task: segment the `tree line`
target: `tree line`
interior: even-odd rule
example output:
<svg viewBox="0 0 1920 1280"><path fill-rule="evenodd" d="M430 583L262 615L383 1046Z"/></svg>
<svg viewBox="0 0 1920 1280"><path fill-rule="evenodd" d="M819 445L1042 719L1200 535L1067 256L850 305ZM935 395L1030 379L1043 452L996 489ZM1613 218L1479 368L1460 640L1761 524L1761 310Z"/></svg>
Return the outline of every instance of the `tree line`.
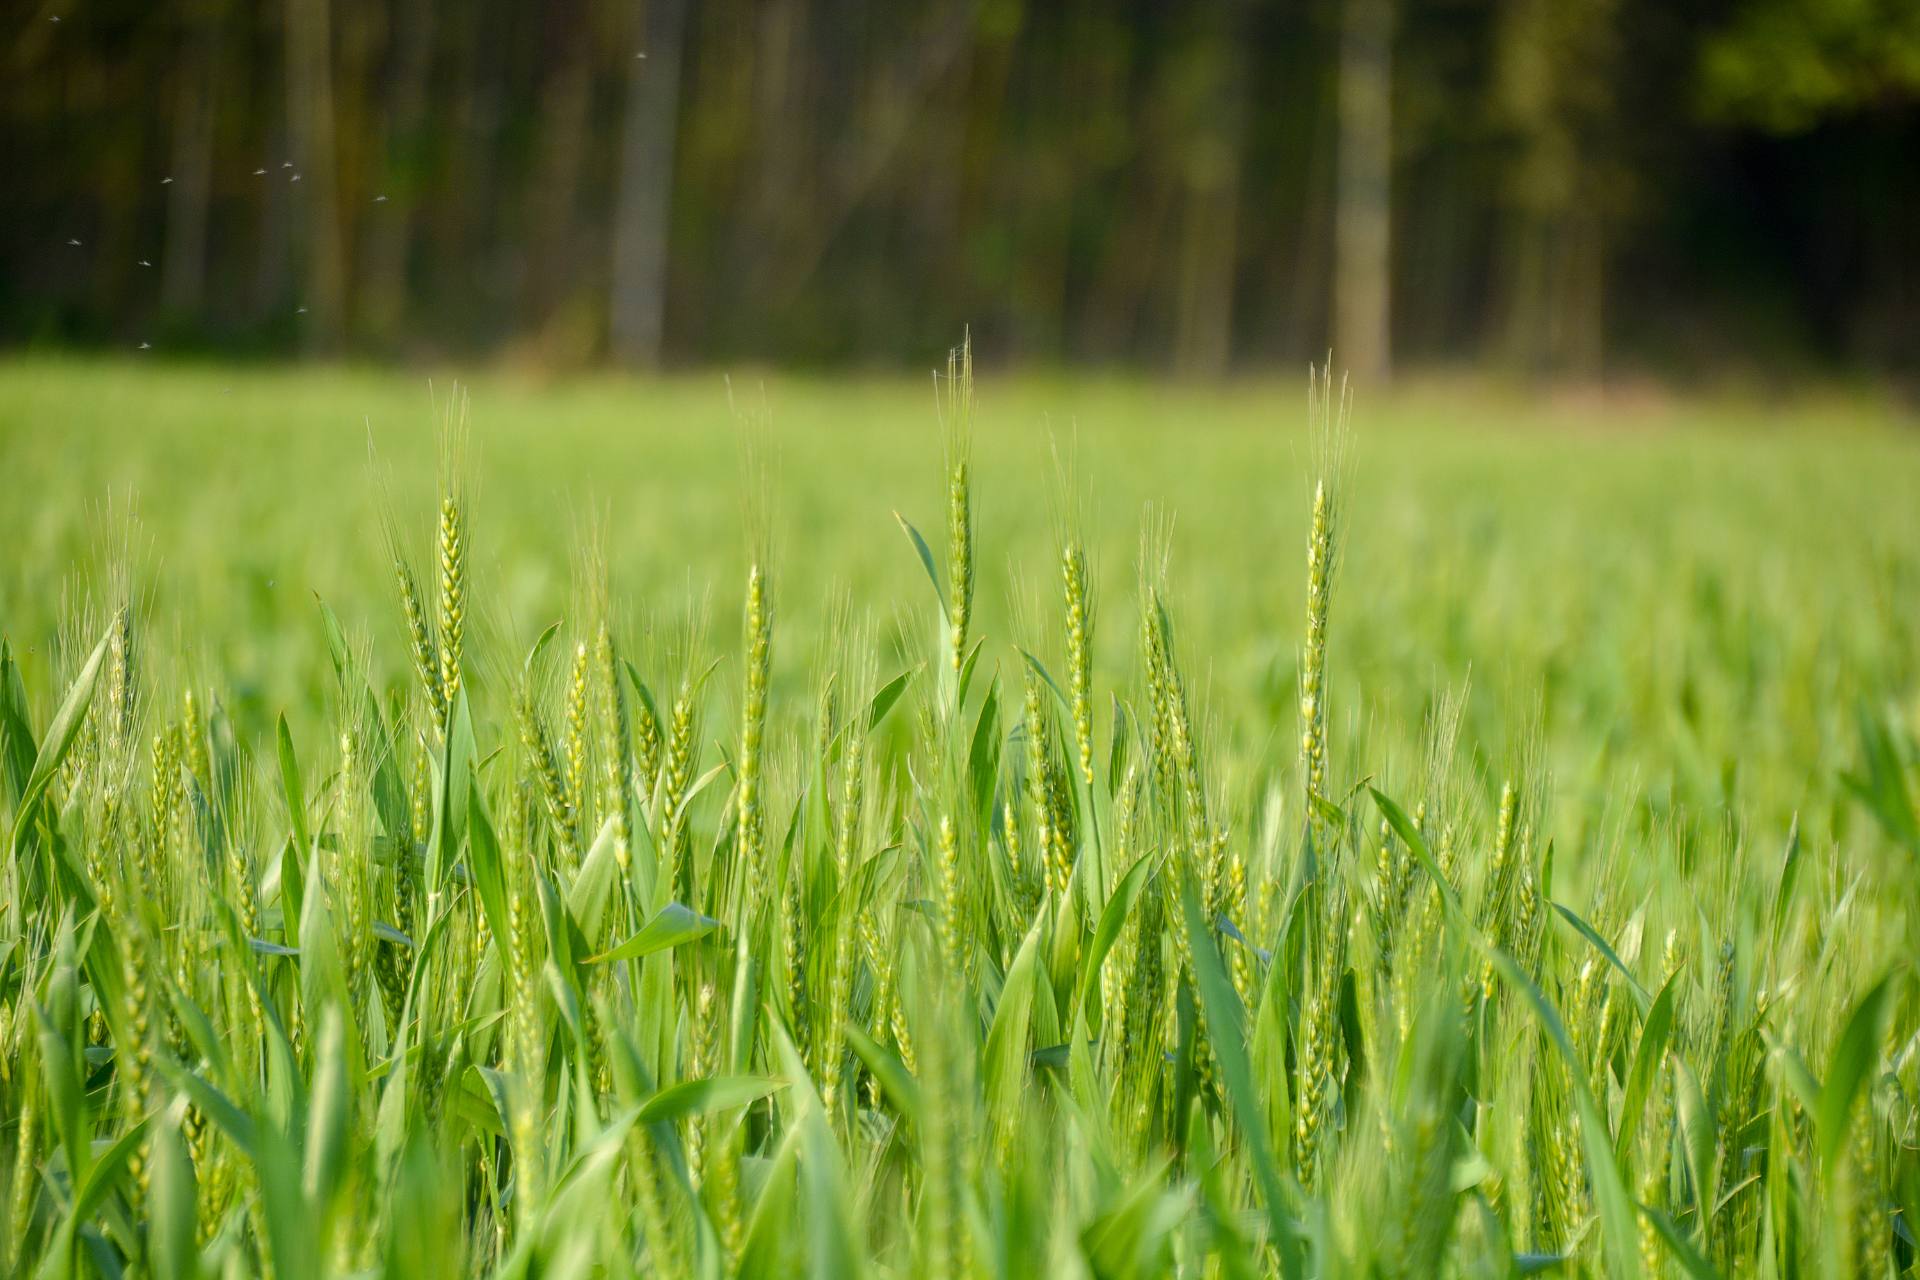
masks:
<svg viewBox="0 0 1920 1280"><path fill-rule="evenodd" d="M971 321L987 354L1039 362L1124 363L1200 376L1309 358L1333 345L1359 371L1468 359L1581 378L1627 363L1687 369L1791 359L1912 371L1920 288L1920 7L1907 0L1711 0L1683 7L1664 0L951 0L147 0L38 0L0 19L0 337L9 342L386 356L474 351L563 365L754 357L813 362L884 361L941 347Z"/></svg>

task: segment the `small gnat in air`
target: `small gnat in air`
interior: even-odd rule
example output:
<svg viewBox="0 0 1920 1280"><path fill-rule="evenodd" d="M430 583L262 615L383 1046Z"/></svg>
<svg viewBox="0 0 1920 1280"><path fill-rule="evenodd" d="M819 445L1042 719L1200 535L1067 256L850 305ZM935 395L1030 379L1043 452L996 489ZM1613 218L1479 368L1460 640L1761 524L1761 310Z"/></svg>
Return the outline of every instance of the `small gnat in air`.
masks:
<svg viewBox="0 0 1920 1280"><path fill-rule="evenodd" d="M373 199L373 203L384 203L388 201L389 197L383 194L377 196Z"/></svg>
<svg viewBox="0 0 1920 1280"><path fill-rule="evenodd" d="M152 343L143 341L138 346L138 350L150 350Z"/></svg>
<svg viewBox="0 0 1920 1280"><path fill-rule="evenodd" d="M264 168L259 168L254 171L254 176L264 176L268 171Z"/></svg>
<svg viewBox="0 0 1920 1280"><path fill-rule="evenodd" d="M634 54L636 60L643 60L647 58L647 53L643 51L639 51Z"/></svg>
<svg viewBox="0 0 1920 1280"><path fill-rule="evenodd" d="M138 260L138 265L144 268L150 268L152 265L151 260L143 259Z"/></svg>
<svg viewBox="0 0 1920 1280"><path fill-rule="evenodd" d="M69 246L81 246L82 242L76 238L70 238L67 242Z"/></svg>
<svg viewBox="0 0 1920 1280"><path fill-rule="evenodd" d="M307 314L308 308L304 306L296 308L296 314Z"/></svg>
<svg viewBox="0 0 1920 1280"><path fill-rule="evenodd" d="M291 175L290 182L299 182L301 179L301 175L296 172Z"/></svg>
<svg viewBox="0 0 1920 1280"><path fill-rule="evenodd" d="M173 183L173 178L170 176L165 176L161 181L161 185L167 185Z"/></svg>

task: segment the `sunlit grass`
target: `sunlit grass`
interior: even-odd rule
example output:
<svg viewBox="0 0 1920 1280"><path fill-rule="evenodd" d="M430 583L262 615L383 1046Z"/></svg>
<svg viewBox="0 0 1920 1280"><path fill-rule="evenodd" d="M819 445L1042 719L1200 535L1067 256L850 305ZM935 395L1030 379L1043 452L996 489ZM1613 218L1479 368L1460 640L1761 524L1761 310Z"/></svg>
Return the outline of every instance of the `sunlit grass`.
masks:
<svg viewBox="0 0 1920 1280"><path fill-rule="evenodd" d="M1535 401L1497 388L1415 383L1358 403L1338 474L1308 430L1305 379L1204 389L1123 380L983 379L967 451L945 449L932 381L689 375L652 383L479 378L457 458L437 433L452 383L393 373L33 361L0 364L0 624L8 638L0 1111L10 1205L1 1259L24 1271L505 1273L992 1274L1508 1274L1512 1267L1879 1275L1910 1263L1914 1205L1915 724L1920 713L1920 448L1893 411L1868 401ZM1335 520L1309 572L1316 487ZM417 587L418 642L395 577L394 548Z"/></svg>

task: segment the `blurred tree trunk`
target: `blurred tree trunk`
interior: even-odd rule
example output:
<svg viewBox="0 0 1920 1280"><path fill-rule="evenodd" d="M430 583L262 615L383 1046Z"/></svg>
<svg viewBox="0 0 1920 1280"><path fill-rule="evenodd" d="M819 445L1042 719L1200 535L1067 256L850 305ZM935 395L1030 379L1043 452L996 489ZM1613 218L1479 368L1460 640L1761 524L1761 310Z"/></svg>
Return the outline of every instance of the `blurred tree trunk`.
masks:
<svg viewBox="0 0 1920 1280"><path fill-rule="evenodd" d="M1618 0L1507 0L1496 33L1494 88L1496 113L1515 142L1508 173L1500 300L1506 357L1519 368L1532 373L1589 378L1600 376L1603 358L1608 216L1623 196L1608 129L1616 109L1613 81Z"/></svg>
<svg viewBox="0 0 1920 1280"><path fill-rule="evenodd" d="M285 181L300 188L293 202L300 241L297 247L305 267L301 304L307 308L303 339L309 348L329 349L337 346L342 335L345 310L344 256L337 196L336 151L331 64L332 46L329 0L285 0L288 112L293 154L291 172L268 172L269 181Z"/></svg>
<svg viewBox="0 0 1920 1280"><path fill-rule="evenodd" d="M548 28L557 40L540 93L541 140L529 196L529 239L532 250L527 289L529 327L544 331L549 345L574 341L555 329L566 330L572 318L565 312L574 292L579 191L585 163L593 82L591 2L585 0L573 6L553 6ZM568 357L587 354L582 351L566 351Z"/></svg>
<svg viewBox="0 0 1920 1280"><path fill-rule="evenodd" d="M1280 327L1280 349L1316 360L1326 358L1330 319L1333 239L1336 220L1336 176L1339 139L1337 100L1337 73L1326 76L1304 112L1308 120L1302 130L1302 175L1299 182L1298 229L1284 276L1284 307Z"/></svg>
<svg viewBox="0 0 1920 1280"><path fill-rule="evenodd" d="M1150 127L1163 91L1163 76L1153 75L1148 47L1126 30L1114 31L1115 68L1103 84L1110 95L1104 105L1127 140L1108 190L1108 206L1077 319L1081 350L1102 360L1138 359L1142 314L1160 257L1164 230L1178 210L1177 176L1164 164L1148 163L1163 151L1137 141ZM1143 94L1135 87L1143 83L1149 86ZM1100 112L1102 103L1089 108Z"/></svg>
<svg viewBox="0 0 1920 1280"><path fill-rule="evenodd" d="M368 216L357 295L361 320L368 337L388 342L399 336L405 321L413 228L421 189L426 145L425 125L434 50L434 13L432 0L410 0L397 8L384 123L382 127L383 177Z"/></svg>
<svg viewBox="0 0 1920 1280"><path fill-rule="evenodd" d="M1343 0L1338 93L1339 142L1337 172L1333 306L1334 356L1356 378L1376 385L1390 374L1391 326L1392 0Z"/></svg>
<svg viewBox="0 0 1920 1280"><path fill-rule="evenodd" d="M332 25L331 98L331 127L334 139L331 165L335 235L339 250L341 312L338 323L343 340L357 337L358 300L355 289L374 193L373 183L379 181L384 158L377 125L385 107L381 85L391 14L386 6L355 0L339 0Z"/></svg>
<svg viewBox="0 0 1920 1280"><path fill-rule="evenodd" d="M1231 5L1199 47L1190 53L1192 72L1203 85L1190 109L1197 108L1193 123L1197 126L1183 150L1184 213L1173 339L1174 367L1186 376L1217 376L1225 372L1231 356L1238 213L1245 109L1243 33L1239 5Z"/></svg>
<svg viewBox="0 0 1920 1280"><path fill-rule="evenodd" d="M287 153L289 129L283 114L264 135L248 140L259 148L259 159L269 172L251 176L258 201L259 222L251 302L255 316L271 324L279 320L288 295L292 238L292 191L274 160Z"/></svg>
<svg viewBox="0 0 1920 1280"><path fill-rule="evenodd" d="M199 321L205 294L212 164L219 83L222 77L219 43L223 6L207 5L190 20L184 36L174 121L171 169L167 197L166 236L163 254L161 298L164 310L175 319Z"/></svg>
<svg viewBox="0 0 1920 1280"><path fill-rule="evenodd" d="M417 248L424 285L420 300L431 298L437 315L462 314L469 318L468 332L492 338L511 313L496 288L502 276L494 237L502 162L503 64L516 51L507 47L498 6L462 4L444 8L449 109L431 125L435 147L444 149L444 167L435 176L433 198L425 211L430 221Z"/></svg>
<svg viewBox="0 0 1920 1280"><path fill-rule="evenodd" d="M1239 183L1237 150L1224 138L1215 138L1189 158L1175 329L1173 339L1175 370L1188 377L1215 377L1224 373L1230 362Z"/></svg>
<svg viewBox="0 0 1920 1280"><path fill-rule="evenodd" d="M799 223L809 215L811 201L795 197L807 188L814 153L813 118L816 112L807 96L807 77L814 61L807 46L806 15L800 0L765 0L751 7L752 45L750 74L752 141L736 250L747 293L756 281L763 281L805 233Z"/></svg>
<svg viewBox="0 0 1920 1280"><path fill-rule="evenodd" d="M939 275L930 270L916 282L922 295L910 303L925 312L964 298L970 324L989 326L1000 336L996 345L1019 358L1052 353L1058 342L1060 297L1064 287L1066 218L1072 201L1064 171L1066 159L1036 117L1022 119L1009 97L1017 44L1029 14L1018 3L979 6L964 72L951 78L952 108L942 113L957 122L951 190L946 215L930 225L929 245L948 246L936 251ZM974 282L966 270L965 246L993 233L997 205L1010 250L984 282L989 293L984 312L973 311Z"/></svg>
<svg viewBox="0 0 1920 1280"><path fill-rule="evenodd" d="M644 0L639 28L643 36L629 75L619 157L609 308L609 339L614 356L625 363L648 367L658 365L663 352L674 153L686 0Z"/></svg>

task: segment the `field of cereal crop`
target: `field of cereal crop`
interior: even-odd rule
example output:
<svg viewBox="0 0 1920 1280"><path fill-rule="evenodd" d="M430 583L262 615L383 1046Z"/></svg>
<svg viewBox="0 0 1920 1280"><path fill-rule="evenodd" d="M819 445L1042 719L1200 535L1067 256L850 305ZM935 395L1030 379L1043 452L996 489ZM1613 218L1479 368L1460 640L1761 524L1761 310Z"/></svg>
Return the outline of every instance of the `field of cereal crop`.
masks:
<svg viewBox="0 0 1920 1280"><path fill-rule="evenodd" d="M538 383L495 372L467 386L405 373L15 357L0 363L1 754L0 1261L23 1274L986 1275L1899 1274L1914 1265L1920 838L1920 438L1898 410L1861 398L1578 404L1450 383L1308 400L1308 378L1197 388L1113 378L856 379L756 374Z"/></svg>

